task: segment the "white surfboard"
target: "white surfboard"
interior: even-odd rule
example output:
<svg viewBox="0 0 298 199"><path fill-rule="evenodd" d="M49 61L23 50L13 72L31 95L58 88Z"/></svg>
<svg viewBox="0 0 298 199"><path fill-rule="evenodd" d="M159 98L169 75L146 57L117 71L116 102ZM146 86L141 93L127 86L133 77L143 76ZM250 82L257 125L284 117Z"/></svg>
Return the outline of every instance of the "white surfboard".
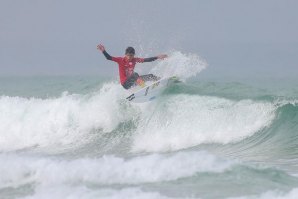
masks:
<svg viewBox="0 0 298 199"><path fill-rule="evenodd" d="M158 97L165 89L167 87L171 84L174 83L180 82L176 76L171 76L173 77L169 77L163 78L148 85L143 88L139 89L135 91L132 90L132 93L126 99L132 102L137 103L141 103L151 101Z"/></svg>

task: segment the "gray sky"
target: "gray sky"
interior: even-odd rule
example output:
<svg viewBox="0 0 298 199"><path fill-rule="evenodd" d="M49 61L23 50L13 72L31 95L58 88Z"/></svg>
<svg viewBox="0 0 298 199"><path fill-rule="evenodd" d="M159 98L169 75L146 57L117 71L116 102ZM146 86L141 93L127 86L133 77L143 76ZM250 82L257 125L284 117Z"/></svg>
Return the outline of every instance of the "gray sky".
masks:
<svg viewBox="0 0 298 199"><path fill-rule="evenodd" d="M218 76L222 75L233 76L270 75L298 77L298 1L292 0L187 0L126 0L108 0L104 1L94 0L81 1L77 0L0 0L0 75L69 75L84 74L117 76L118 72L116 63L106 61L102 55L96 50L96 46L100 41L105 45L108 52L112 55L118 56L123 54L126 47L132 44L136 49L138 54L142 56L149 56L173 50L178 50L185 53L194 53L199 55L207 61L210 66L203 72L210 76Z"/></svg>

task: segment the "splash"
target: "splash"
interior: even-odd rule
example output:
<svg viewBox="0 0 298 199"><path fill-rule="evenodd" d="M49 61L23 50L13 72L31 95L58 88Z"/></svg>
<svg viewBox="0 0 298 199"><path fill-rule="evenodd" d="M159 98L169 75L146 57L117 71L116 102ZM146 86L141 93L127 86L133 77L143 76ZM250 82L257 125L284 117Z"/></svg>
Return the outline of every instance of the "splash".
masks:
<svg viewBox="0 0 298 199"><path fill-rule="evenodd" d="M200 73L200 72L208 66L207 62L195 54L185 54L179 51L175 51L171 53L170 53L168 58L160 62L155 66L154 66L150 72L151 72L158 75L162 77L177 76L182 80L185 80L191 77L193 77Z"/></svg>

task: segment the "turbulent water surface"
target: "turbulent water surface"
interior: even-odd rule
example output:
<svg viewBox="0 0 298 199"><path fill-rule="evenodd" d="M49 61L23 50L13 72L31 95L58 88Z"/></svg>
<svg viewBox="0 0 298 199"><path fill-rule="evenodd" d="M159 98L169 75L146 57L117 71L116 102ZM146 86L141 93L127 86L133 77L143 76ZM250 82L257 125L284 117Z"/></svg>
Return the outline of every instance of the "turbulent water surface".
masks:
<svg viewBox="0 0 298 199"><path fill-rule="evenodd" d="M184 82L170 87L155 101L142 104L132 104L125 100L127 93L116 80L99 77L4 77L0 78L0 198L23 198L30 199L53 198L208 198L298 198L298 82L284 79L264 79L240 81L227 79L223 81L195 78L190 75L199 73L207 64L196 56L174 52L171 58L154 66L151 72L163 75L179 75Z"/></svg>

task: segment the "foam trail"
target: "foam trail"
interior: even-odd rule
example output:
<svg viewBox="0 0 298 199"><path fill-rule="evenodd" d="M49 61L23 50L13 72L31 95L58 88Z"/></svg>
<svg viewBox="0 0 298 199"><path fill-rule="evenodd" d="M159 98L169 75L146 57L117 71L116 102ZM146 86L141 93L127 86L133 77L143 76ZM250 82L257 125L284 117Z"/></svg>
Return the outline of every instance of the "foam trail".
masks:
<svg viewBox="0 0 298 199"><path fill-rule="evenodd" d="M73 187L64 185L60 185L56 186L47 187L39 186L33 195L25 197L22 197L22 199L53 199L51 198L60 199L70 198L73 199L116 199L153 199L151 198L158 199L171 199L156 192L145 192L138 188L127 188L118 190L110 189L91 189L84 186L77 187L75 186Z"/></svg>
<svg viewBox="0 0 298 199"><path fill-rule="evenodd" d="M121 199L150 199L154 198L159 199L170 199L170 198L162 195L157 192L145 192L138 188L127 188L118 190L110 189L91 189L84 186L76 187L63 185L61 186L46 187L40 186L38 187L33 195L22 197L22 199L53 199L51 198L60 199L70 198L73 199L80 199L84 198L93 199Z"/></svg>
<svg viewBox="0 0 298 199"><path fill-rule="evenodd" d="M284 193L276 191L268 192L263 194L258 198L261 199L297 199L298 197L298 188L296 188L292 190L288 193Z"/></svg>
<svg viewBox="0 0 298 199"><path fill-rule="evenodd" d="M239 141L250 136L269 125L275 117L275 112L276 108L272 103L266 102L256 102L249 100L234 101L222 98L206 96L197 96L182 94L171 96L152 114L148 115L144 114L135 136L132 151L143 151L152 152L177 150L194 146L204 143L220 143L225 144Z"/></svg>
<svg viewBox="0 0 298 199"><path fill-rule="evenodd" d="M133 184L176 180L185 177L189 177L199 172L222 172L229 168L235 163L220 159L206 152L196 152L181 152L169 155L165 154L154 154L126 159L109 155L98 158L82 158L74 160L66 160L46 158L20 156L4 154L0 155L0 188L9 187L17 187L23 184L32 183L36 183L48 186L60 184L82 182L106 185L111 184Z"/></svg>
<svg viewBox="0 0 298 199"><path fill-rule="evenodd" d="M262 194L258 196L247 196L239 197L227 198L230 199L297 199L298 197L298 188L294 188L290 192L286 193L283 193L285 192L274 190L276 191L269 191Z"/></svg>

